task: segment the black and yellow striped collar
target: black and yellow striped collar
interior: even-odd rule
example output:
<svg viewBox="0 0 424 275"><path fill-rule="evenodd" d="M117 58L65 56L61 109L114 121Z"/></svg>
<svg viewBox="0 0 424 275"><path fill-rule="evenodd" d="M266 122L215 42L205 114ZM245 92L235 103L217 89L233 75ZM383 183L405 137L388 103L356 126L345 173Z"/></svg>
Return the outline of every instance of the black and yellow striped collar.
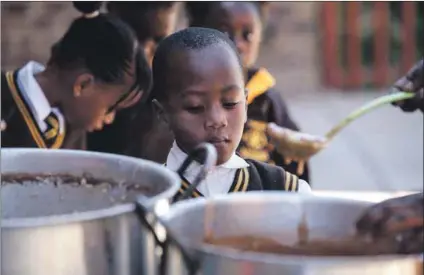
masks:
<svg viewBox="0 0 424 275"><path fill-rule="evenodd" d="M64 128L59 127L65 123L60 123L59 118L52 113L52 116L47 117L46 122L49 126L48 131L42 132L39 128L34 116L30 110L28 103L24 99L18 85L16 80L17 76L17 71L14 72L10 71L6 73L6 80L11 94L15 102L17 107L25 122L34 141L39 148L45 148L56 149L61 147L63 143L65 132Z"/></svg>
<svg viewBox="0 0 424 275"><path fill-rule="evenodd" d="M249 185L250 177L249 171L248 168L239 168L241 169L237 169L233 182L228 192L230 193L233 192L246 192ZM184 177L182 177L181 187L178 192L178 195L182 195L189 187L190 186L190 182ZM191 195L193 198L204 197L204 196L201 192L196 189L195 189Z"/></svg>

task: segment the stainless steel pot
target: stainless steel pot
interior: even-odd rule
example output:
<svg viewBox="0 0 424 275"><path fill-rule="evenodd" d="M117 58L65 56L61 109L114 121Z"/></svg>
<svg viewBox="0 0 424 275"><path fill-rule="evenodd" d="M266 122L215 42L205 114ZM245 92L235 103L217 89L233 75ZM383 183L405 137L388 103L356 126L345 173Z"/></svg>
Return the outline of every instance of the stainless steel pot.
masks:
<svg viewBox="0 0 424 275"><path fill-rule="evenodd" d="M168 213L160 217L162 223L171 235L183 249L184 255L171 241L162 273L169 275L195 274L210 275L229 275L233 274L254 275L307 275L369 275L389 275L422 274L422 270L416 268L423 265L416 256L402 256L398 255L378 256L332 257L318 256L288 256L249 252L242 252L227 248L205 245L203 241L206 229L217 237L240 235L253 235L265 237L271 237L285 244L295 244L298 239L298 226L304 216L310 230L308 235L312 239L317 238L332 239L336 237L344 238L353 233L355 221L371 202L347 199L341 199L309 195L289 194L278 192L250 192L245 194L233 194L219 197L209 200L197 199L178 203L172 206Z"/></svg>
<svg viewBox="0 0 424 275"><path fill-rule="evenodd" d="M167 209L170 200L180 187L180 179L176 173L170 171L163 166L149 161L116 155L82 151L66 150L22 149L1 149L1 171L2 175L9 174L24 173L29 175L50 174L66 174L77 177L89 175L96 179L104 179L115 183L125 181L125 184L136 184L153 188L154 196L145 197L141 193L136 202L119 204L111 207L63 215L28 218L17 218L1 219L1 275L44 275L48 274L61 275L152 275L156 270L155 241L147 222L150 212L161 207ZM202 145L195 152L206 151L205 166L198 179L216 162L216 152L210 149L211 145ZM1 203L15 203L13 198L8 198ZM191 155L185 162L190 162ZM83 200L76 203L84 204Z"/></svg>

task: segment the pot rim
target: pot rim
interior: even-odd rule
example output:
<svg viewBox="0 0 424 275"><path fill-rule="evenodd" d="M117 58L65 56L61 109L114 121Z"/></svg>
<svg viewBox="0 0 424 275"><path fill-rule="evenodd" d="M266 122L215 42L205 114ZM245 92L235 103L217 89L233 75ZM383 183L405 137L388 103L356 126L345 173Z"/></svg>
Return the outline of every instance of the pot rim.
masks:
<svg viewBox="0 0 424 275"><path fill-rule="evenodd" d="M336 264L359 264L367 262L371 259L375 261L416 260L422 258L423 254L411 255L406 255L394 254L370 256L369 255L357 256L323 256L301 255L287 255L246 251L241 251L233 248L216 246L203 243L200 246L190 243L186 246L195 253L192 255L197 255L200 253L226 259L240 261L246 260L257 263L261 263L297 266L307 264L319 265ZM169 212L160 217L161 220L167 228L171 223L170 219L174 216L179 216L187 210L212 203L225 201L242 202L263 202L263 198L266 197L267 201L277 201L282 200L296 203L303 200L311 202L316 201L347 202L355 202L372 205L373 201L362 198L353 199L351 198L339 198L330 196L309 194L297 194L285 193L283 194L279 191L266 191L265 195L263 191L252 191L244 194L236 193L225 195L219 195L210 200L199 199L177 202L170 208Z"/></svg>
<svg viewBox="0 0 424 275"><path fill-rule="evenodd" d="M165 178L169 179L169 182L174 182L177 184L172 184L164 191L156 195L151 197L140 195L137 198L138 201L143 201L144 205L149 208L153 207L157 201L171 198L179 190L181 183L178 175L174 172L166 168L159 164L152 161L121 155L80 150L58 149L21 148L5 148L1 150L1 154L12 152L24 154L30 153L37 154L62 155L66 155L82 157L116 159L136 166L142 163L146 167L162 171ZM129 213L134 211L136 202L132 202L119 204L109 207L88 211L39 217L17 218L1 219L0 229L24 228L33 227L50 226L89 221L113 217L119 215Z"/></svg>

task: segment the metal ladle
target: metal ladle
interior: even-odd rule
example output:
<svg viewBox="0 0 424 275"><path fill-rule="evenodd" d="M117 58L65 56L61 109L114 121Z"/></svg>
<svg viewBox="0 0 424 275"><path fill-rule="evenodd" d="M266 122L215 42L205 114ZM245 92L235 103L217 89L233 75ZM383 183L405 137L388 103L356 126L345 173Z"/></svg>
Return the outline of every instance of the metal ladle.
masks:
<svg viewBox="0 0 424 275"><path fill-rule="evenodd" d="M269 123L267 130L272 142L278 149L278 151L284 155L286 164L289 164L293 161L299 162L298 163L297 175L303 174L305 162L322 150L327 147L337 134L356 119L384 105L391 103L413 98L416 94L407 92L396 92L375 99L365 104L351 113L337 124L323 136L312 135L304 133L293 131L289 129L279 127L273 123Z"/></svg>

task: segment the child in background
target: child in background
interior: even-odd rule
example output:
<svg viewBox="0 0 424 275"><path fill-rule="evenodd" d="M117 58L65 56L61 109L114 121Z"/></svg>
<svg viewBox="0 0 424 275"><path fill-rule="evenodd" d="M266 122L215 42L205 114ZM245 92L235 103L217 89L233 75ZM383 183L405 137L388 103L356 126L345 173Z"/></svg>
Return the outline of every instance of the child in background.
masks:
<svg viewBox="0 0 424 275"><path fill-rule="evenodd" d="M85 132L96 130L113 121L116 110L131 106L137 102L150 84L151 77L145 57L138 49L136 37L130 28L121 21L99 12L102 2L74 2L74 5L83 15L73 21L66 33L52 48L51 56L46 67L32 60L18 70L2 73L1 116L4 128L1 132L2 147L27 147L85 149Z"/></svg>
<svg viewBox="0 0 424 275"><path fill-rule="evenodd" d="M88 135L88 150L104 152L128 155L147 159L155 161L164 162L173 139L171 132L158 121L150 104L151 99L144 97L138 104L130 108L118 112L113 124L107 126L101 131L93 132ZM174 31L176 23L176 17L177 13L176 2L164 1L145 1L137 2L113 1L108 3L107 8L110 14L117 17L126 23L133 29L136 34L140 47L144 52L148 60L150 65L158 43ZM168 148L165 144L169 144Z"/></svg>
<svg viewBox="0 0 424 275"><path fill-rule="evenodd" d="M242 63L232 42L225 34L214 29L200 28L187 28L168 37L160 43L153 61L153 75L154 87L152 93L154 97L153 102L157 108L161 118L165 121L174 134L175 140L167 158L166 166L175 171L179 168L189 152L201 143L207 142L213 144L217 150L217 165L214 170L209 172L206 178L193 193L193 197L205 196L209 197L230 192L241 192L255 190L273 190L310 192L310 186L304 181L280 167L253 160L244 159L235 153L242 137L244 126L247 119L247 96L244 79ZM181 191L188 187L201 167L195 162L187 170Z"/></svg>
<svg viewBox="0 0 424 275"><path fill-rule="evenodd" d="M298 127L290 117L288 109L279 92L275 88L275 78L264 68L259 68L255 66L259 50L262 35L263 15L267 13L261 10L264 6L254 2L222 2L187 2L186 6L188 11L190 26L213 28L227 34L236 46L241 57L246 81L246 87L248 91L248 118L238 152L243 158L249 158L277 165L292 173L296 173L303 179L309 182L309 170L306 165L304 169L295 163L286 164L282 155L277 152L273 147L267 134L267 123L273 122L280 126L297 131Z"/></svg>
<svg viewBox="0 0 424 275"><path fill-rule="evenodd" d="M110 14L116 16L130 26L135 32L141 48L143 49L150 65L159 42L169 35L174 32L176 24L176 17L177 13L176 6L176 2L168 1L144 1L138 2L116 1L108 2L107 9Z"/></svg>

